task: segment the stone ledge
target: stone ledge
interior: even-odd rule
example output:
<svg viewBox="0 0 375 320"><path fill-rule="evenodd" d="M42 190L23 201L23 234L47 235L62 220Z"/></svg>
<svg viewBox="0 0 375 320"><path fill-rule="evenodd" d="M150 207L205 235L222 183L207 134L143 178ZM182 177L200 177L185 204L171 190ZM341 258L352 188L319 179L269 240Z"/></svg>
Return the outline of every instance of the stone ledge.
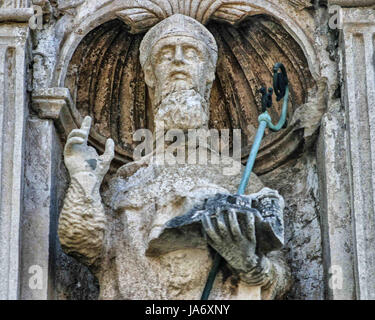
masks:
<svg viewBox="0 0 375 320"><path fill-rule="evenodd" d="M73 103L70 92L68 88L58 87L53 88L46 88L35 90L32 95L32 108L37 114L41 119L51 119L55 121L56 128L59 132L66 133L76 128L76 126L70 110Z"/></svg>
<svg viewBox="0 0 375 320"><path fill-rule="evenodd" d="M72 103L71 95L68 88L44 88L43 89L35 90L32 95L32 107L35 112L37 112L39 117L43 119L51 119L55 120L59 118L62 107L63 107Z"/></svg>
<svg viewBox="0 0 375 320"><path fill-rule="evenodd" d="M375 10L374 10L370 8L345 8L341 10L342 12L342 21L344 25L346 24L357 25L364 24L375 25Z"/></svg>
<svg viewBox="0 0 375 320"><path fill-rule="evenodd" d="M362 7L375 6L375 0L333 0L329 0L329 4L332 5L338 5L344 7Z"/></svg>
<svg viewBox="0 0 375 320"><path fill-rule="evenodd" d="M0 9L0 22L28 22L30 18L34 15L34 10L31 8L8 8L4 9Z"/></svg>

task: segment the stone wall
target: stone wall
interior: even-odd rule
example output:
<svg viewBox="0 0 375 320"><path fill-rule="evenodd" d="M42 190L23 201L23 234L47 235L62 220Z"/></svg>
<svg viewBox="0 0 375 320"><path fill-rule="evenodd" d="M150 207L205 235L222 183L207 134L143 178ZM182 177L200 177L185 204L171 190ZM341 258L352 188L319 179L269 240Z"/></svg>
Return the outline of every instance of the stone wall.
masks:
<svg viewBox="0 0 375 320"><path fill-rule="evenodd" d="M325 288L323 267L322 244L322 239L320 225L319 191L317 167L315 154L313 150L298 158L290 161L284 165L270 173L261 176L261 178L267 185L277 189L284 198L286 202L286 208L284 213L286 242L285 249L288 261L292 269L292 273L294 282L291 290L286 299L320 300L325 298Z"/></svg>
<svg viewBox="0 0 375 320"><path fill-rule="evenodd" d="M279 135L267 134L255 170L266 185L280 191L286 201L285 219L286 243L285 250L293 274L294 284L286 299L369 299L375 297L375 279L370 270L375 258L374 243L374 150L375 120L372 108L375 104L375 13L373 0L353 1L338 0L322 1L243 1L240 9L225 5L217 8L212 0L205 16L197 9L193 16L204 23L228 28L220 33L222 46L232 41L237 65L245 74L235 73L233 96L228 90L231 74L222 72L218 78L225 84L221 87L215 84L212 105L220 105L223 95L231 107L229 119L219 116L223 112L215 110L218 124L246 128L245 160L255 130L257 113L256 87L266 81L266 77L259 81L278 57L295 67L291 78L293 83L304 77L309 78L292 93L293 112L289 116L289 128ZM149 27L169 12L162 8L146 22L132 14L133 1L35 0L33 4L42 7L44 28L30 31L28 22L33 13L30 1L0 1L0 187L0 277L5 280L0 283L0 299L97 299L98 293L97 282L86 268L62 252L56 232L56 224L68 183L68 177L62 159L62 149L67 133L78 126L83 116L91 112L82 94L77 96L76 69L81 61L77 48L84 48L87 34L119 19L124 29L138 39ZM259 23L273 35L273 47L266 41L251 44L258 47L250 56L259 62L255 71L247 65L249 58L244 58L247 45L235 47L237 26L244 21L250 29ZM98 121L90 141L99 151L103 151L110 124ZM43 284L41 289L30 289L31 267L36 265L42 269ZM131 158L124 140L121 148L117 148L113 170ZM327 5L342 6L337 29L329 28L330 16ZM147 97L137 91L140 98L133 98L143 111L147 110ZM137 65L136 83L129 83L135 88L145 88ZM338 270L343 280L341 288L331 285ZM238 109L250 98L253 107L239 114ZM293 53L282 47L284 41L297 48ZM96 47L107 48L104 38L97 40ZM93 92L84 92L90 101L95 96ZM117 56L123 47L115 47ZM283 29L277 25L270 26L276 20ZM281 54L276 49L277 45L281 45ZM105 110L107 103L98 107ZM236 14L227 14L232 9ZM144 118L139 125L147 122Z"/></svg>

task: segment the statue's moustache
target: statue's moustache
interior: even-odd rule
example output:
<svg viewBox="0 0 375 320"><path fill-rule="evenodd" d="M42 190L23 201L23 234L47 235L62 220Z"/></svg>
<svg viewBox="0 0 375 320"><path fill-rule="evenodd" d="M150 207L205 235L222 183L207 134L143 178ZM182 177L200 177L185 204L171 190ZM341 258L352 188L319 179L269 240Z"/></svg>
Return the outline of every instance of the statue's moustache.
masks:
<svg viewBox="0 0 375 320"><path fill-rule="evenodd" d="M168 76L171 81L172 81L176 80L176 76L181 76L181 75L186 79L191 79L191 77L190 73L182 68L178 68L180 69L175 69L171 70L171 71Z"/></svg>

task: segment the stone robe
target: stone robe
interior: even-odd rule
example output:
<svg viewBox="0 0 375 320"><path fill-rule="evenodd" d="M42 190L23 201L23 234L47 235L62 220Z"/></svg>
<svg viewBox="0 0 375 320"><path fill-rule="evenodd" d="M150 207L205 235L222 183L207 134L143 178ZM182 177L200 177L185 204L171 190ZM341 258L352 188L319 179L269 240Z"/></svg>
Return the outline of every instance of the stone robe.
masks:
<svg viewBox="0 0 375 320"><path fill-rule="evenodd" d="M115 177L110 181L108 190L102 195L106 207L108 228L106 234L102 263L98 275L101 289L100 299L200 299L213 259L214 252L208 246L197 248L193 240L181 249L157 256L146 255L151 240L158 238L166 222L175 217L184 214L196 204L203 202L205 198L211 197L217 193L236 193L242 173L231 176L223 174L224 165L188 165L159 165L152 162L144 166L134 163L126 165L119 169ZM261 287L251 287L241 280L225 265L217 276L209 299L261 299ZM259 191L263 186L258 177L252 173L251 182L247 189L247 194ZM286 271L281 260L276 258L278 271L284 279ZM275 292L262 291L263 298L272 298Z"/></svg>

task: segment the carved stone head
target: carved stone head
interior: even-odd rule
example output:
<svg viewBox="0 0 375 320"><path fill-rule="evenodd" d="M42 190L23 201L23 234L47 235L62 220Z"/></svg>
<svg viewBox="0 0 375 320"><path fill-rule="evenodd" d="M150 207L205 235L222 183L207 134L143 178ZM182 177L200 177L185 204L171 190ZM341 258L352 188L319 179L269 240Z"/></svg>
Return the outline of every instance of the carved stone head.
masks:
<svg viewBox="0 0 375 320"><path fill-rule="evenodd" d="M166 129L185 129L206 127L208 123L209 112L208 108L211 88L214 80L217 58L217 46L214 37L201 23L185 15L175 14L159 23L149 30L142 41L140 48L140 60L145 76L145 80L148 87L154 111L155 122L163 121Z"/></svg>

